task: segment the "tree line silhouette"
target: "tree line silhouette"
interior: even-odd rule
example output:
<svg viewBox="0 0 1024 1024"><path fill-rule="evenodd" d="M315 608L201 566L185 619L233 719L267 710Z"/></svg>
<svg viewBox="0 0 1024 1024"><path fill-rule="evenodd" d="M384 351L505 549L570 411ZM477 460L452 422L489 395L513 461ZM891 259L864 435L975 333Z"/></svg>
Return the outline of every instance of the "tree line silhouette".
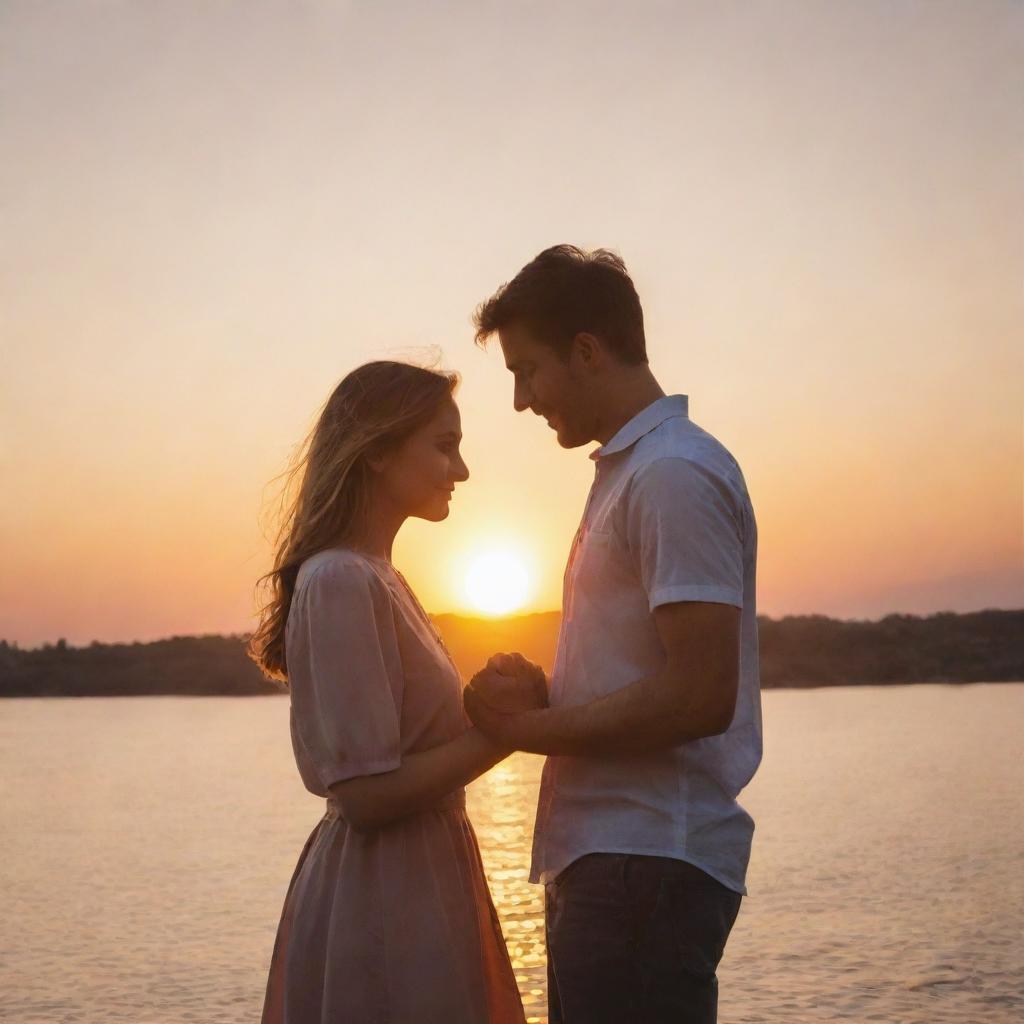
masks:
<svg viewBox="0 0 1024 1024"><path fill-rule="evenodd" d="M990 610L966 614L943 613L925 617L892 614L878 621L837 620L817 615L759 619L761 684L765 688L876 684L1024 681L1024 610ZM280 693L284 688L264 678L244 653L245 635L179 636L147 643L98 643L76 648L63 641L28 650L0 639L0 697L55 696L208 695L246 696ZM494 620L440 614L434 620L457 666L467 680L495 651L519 650L551 671L561 613L551 612Z"/></svg>

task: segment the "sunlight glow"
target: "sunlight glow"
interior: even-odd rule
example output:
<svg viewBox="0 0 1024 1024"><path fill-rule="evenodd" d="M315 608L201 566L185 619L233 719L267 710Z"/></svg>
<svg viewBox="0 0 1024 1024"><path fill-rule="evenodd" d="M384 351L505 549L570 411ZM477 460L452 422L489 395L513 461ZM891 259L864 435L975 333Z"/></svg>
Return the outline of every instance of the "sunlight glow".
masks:
<svg viewBox="0 0 1024 1024"><path fill-rule="evenodd" d="M530 580L523 559L513 549L502 548L486 551L473 559L465 575L464 588L466 598L473 608L488 615L500 615L515 611L523 606L528 596Z"/></svg>

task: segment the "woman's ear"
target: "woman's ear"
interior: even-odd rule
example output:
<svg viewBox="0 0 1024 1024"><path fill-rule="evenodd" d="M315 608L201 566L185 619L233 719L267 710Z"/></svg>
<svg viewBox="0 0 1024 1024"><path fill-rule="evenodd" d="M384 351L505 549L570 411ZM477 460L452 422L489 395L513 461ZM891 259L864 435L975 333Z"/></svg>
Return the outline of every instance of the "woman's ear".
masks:
<svg viewBox="0 0 1024 1024"><path fill-rule="evenodd" d="M383 446L379 446L365 451L363 457L366 464L372 473L379 474L384 471L390 458L391 450Z"/></svg>

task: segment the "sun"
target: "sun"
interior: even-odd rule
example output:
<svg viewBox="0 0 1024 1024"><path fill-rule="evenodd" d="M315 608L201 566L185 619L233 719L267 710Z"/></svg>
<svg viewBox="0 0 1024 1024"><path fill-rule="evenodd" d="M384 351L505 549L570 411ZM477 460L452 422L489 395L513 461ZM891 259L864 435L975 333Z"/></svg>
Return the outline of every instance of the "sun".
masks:
<svg viewBox="0 0 1024 1024"><path fill-rule="evenodd" d="M530 583L529 574L521 556L512 548L495 548L475 556L470 563L464 578L464 589L467 600L475 609L488 615L503 615L517 610L523 606L528 596Z"/></svg>

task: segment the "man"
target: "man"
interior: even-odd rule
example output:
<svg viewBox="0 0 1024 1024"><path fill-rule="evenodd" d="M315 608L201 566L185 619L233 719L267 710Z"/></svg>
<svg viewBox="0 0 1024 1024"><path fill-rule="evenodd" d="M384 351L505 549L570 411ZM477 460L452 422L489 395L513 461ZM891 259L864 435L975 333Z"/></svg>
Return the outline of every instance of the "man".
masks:
<svg viewBox="0 0 1024 1024"><path fill-rule="evenodd" d="M648 366L641 305L622 260L608 251L561 245L542 252L475 312L479 344L496 332L514 383L514 407L544 416L563 448L596 442L595 477L565 571L562 622L547 708L509 713L517 691L544 683L543 671L518 655L496 655L466 690L466 710L480 729L511 748L546 754L537 812L531 881L545 883L550 1024L649 1023L708 1024L717 1020L717 967L743 895L754 822L735 800L758 766L762 750L755 598L756 523L740 468L722 445L688 418L687 397L665 394Z"/></svg>

